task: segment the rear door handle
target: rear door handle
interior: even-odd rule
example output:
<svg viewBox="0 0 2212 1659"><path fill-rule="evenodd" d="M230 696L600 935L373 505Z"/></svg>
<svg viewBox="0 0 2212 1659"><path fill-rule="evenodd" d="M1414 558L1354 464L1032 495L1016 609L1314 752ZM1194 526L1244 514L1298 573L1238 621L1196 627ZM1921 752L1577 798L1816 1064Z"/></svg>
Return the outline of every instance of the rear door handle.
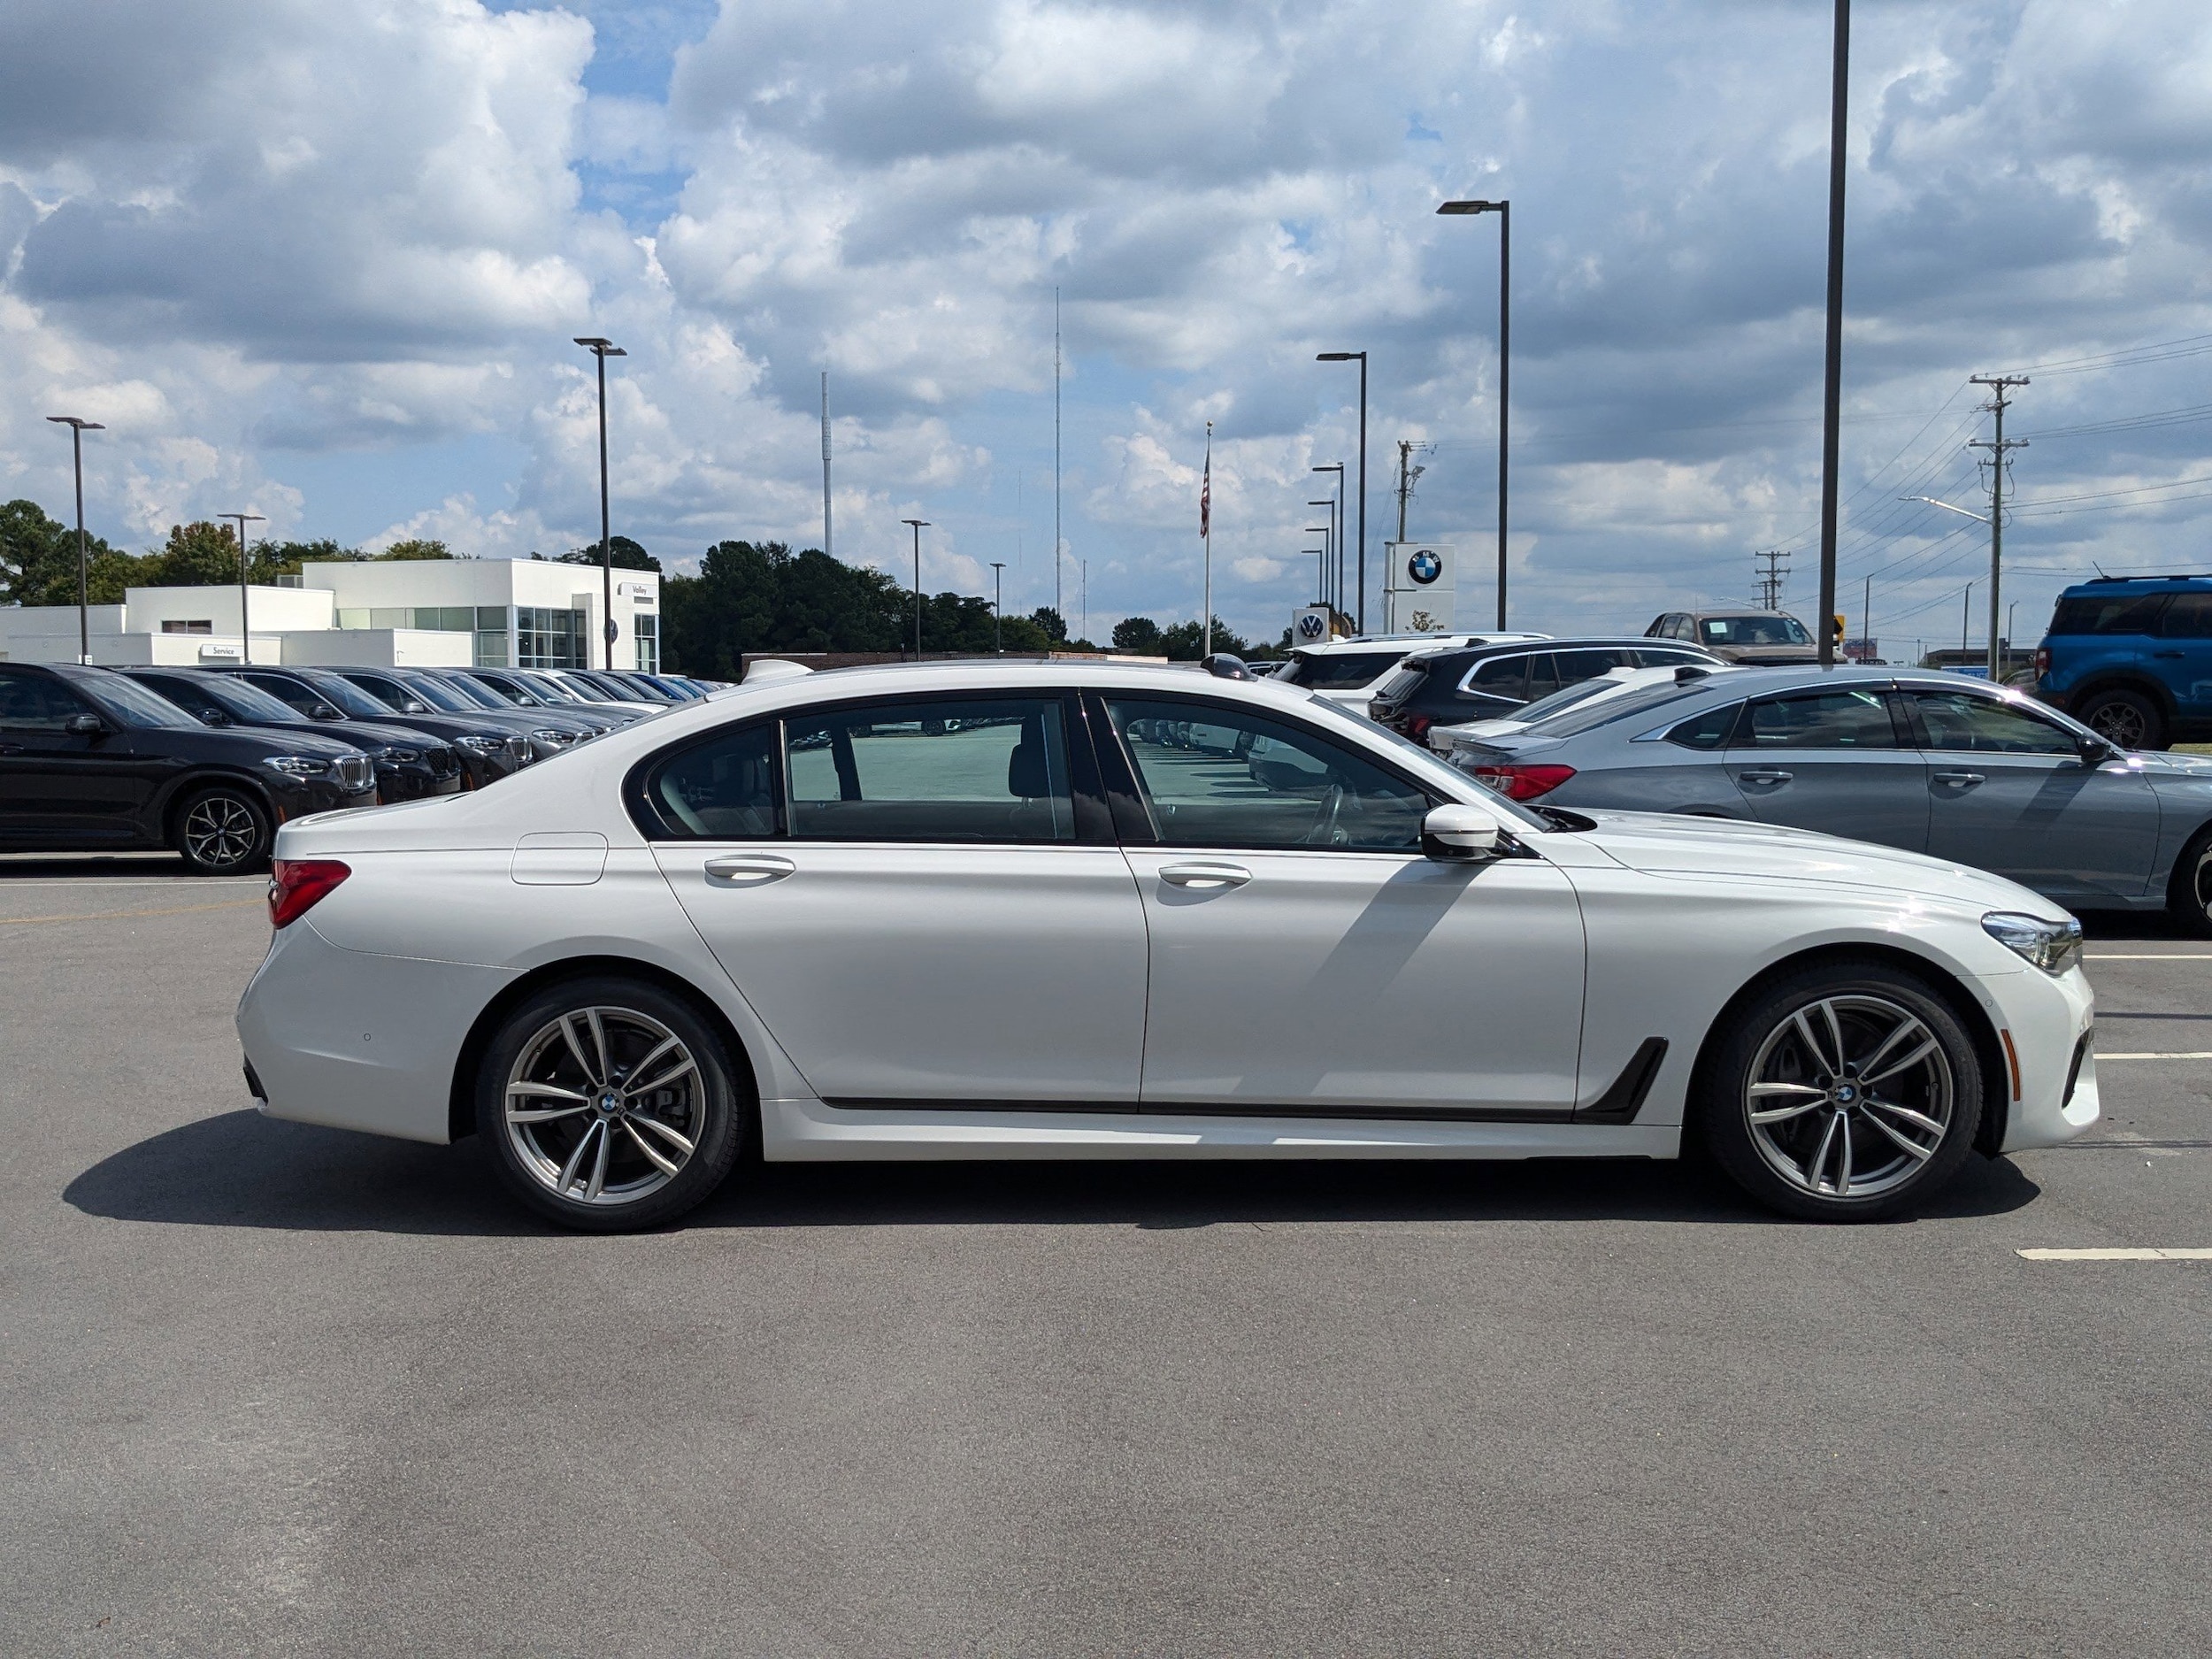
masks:
<svg viewBox="0 0 2212 1659"><path fill-rule="evenodd" d="M1779 770L1746 770L1738 774L1740 782L1758 784L1785 784L1793 780L1793 775L1791 772Z"/></svg>
<svg viewBox="0 0 2212 1659"><path fill-rule="evenodd" d="M2154 657L2178 659L2185 654L2178 650L2159 650L2153 653Z"/></svg>
<svg viewBox="0 0 2212 1659"><path fill-rule="evenodd" d="M12 743L0 743L0 755L17 755L25 752L23 745Z"/></svg>
<svg viewBox="0 0 2212 1659"><path fill-rule="evenodd" d="M797 866L790 859L772 854L736 854L718 856L707 861L703 868L710 879L764 885L795 873Z"/></svg>
<svg viewBox="0 0 2212 1659"><path fill-rule="evenodd" d="M1227 889L1240 887L1252 879L1252 873L1243 867L1229 864L1205 862L1164 866L1158 872L1161 879L1173 886L1195 890Z"/></svg>
<svg viewBox="0 0 2212 1659"><path fill-rule="evenodd" d="M1985 774L1969 772L1938 772L1932 775L1936 781L1955 786L1961 788L1970 788L1986 781Z"/></svg>

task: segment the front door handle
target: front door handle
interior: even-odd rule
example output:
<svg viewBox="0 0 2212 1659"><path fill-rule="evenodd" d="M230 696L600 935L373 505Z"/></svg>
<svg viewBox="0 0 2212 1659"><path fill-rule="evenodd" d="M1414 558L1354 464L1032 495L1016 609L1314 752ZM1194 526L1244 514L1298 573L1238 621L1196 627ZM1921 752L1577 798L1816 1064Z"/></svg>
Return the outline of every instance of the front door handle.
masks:
<svg viewBox="0 0 2212 1659"><path fill-rule="evenodd" d="M797 866L790 859L772 854L734 854L710 858L703 868L710 879L764 885L795 873Z"/></svg>
<svg viewBox="0 0 2212 1659"><path fill-rule="evenodd" d="M1969 772L1939 772L1933 774L1935 781L1953 786L1962 789L1978 786L1986 780L1985 774Z"/></svg>
<svg viewBox="0 0 2212 1659"><path fill-rule="evenodd" d="M1224 890L1240 887L1252 879L1252 873L1243 867L1225 863L1202 862L1164 866L1159 872L1160 879L1171 885L1193 890Z"/></svg>
<svg viewBox="0 0 2212 1659"><path fill-rule="evenodd" d="M1740 782L1757 784L1786 784L1793 780L1793 775L1791 772L1780 770L1747 770L1738 773Z"/></svg>
<svg viewBox="0 0 2212 1659"><path fill-rule="evenodd" d="M0 743L0 756L10 755L19 755L25 752L24 745L13 743Z"/></svg>
<svg viewBox="0 0 2212 1659"><path fill-rule="evenodd" d="M2182 657L2184 654L2178 650L2159 650L2153 653L2154 657L2177 659Z"/></svg>

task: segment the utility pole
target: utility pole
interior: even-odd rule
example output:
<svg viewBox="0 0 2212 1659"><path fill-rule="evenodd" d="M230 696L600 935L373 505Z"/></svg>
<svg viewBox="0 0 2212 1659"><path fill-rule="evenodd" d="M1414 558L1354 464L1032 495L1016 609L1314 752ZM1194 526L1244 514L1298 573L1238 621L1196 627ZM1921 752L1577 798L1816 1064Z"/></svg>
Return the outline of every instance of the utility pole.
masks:
<svg viewBox="0 0 2212 1659"><path fill-rule="evenodd" d="M1062 355L1059 289L1056 285L1054 301L1054 498L1055 615L1059 618L1064 633L1064 613L1062 587L1062 528L1061 506L1062 450L1061 392Z"/></svg>
<svg viewBox="0 0 2212 1659"><path fill-rule="evenodd" d="M1417 448L1425 449L1428 446L1416 443L1412 441L1400 440L1399 444L1399 480L1396 490L1398 501L1397 541L1402 543L1406 540L1408 506L1414 484L1425 470L1425 466L1415 466L1410 464L1410 453Z"/></svg>
<svg viewBox="0 0 2212 1659"><path fill-rule="evenodd" d="M1989 450L1988 468L1991 489L1991 572L1989 594L1989 674L1992 685L2001 684L2000 623L2001 614L2001 565L2004 485L2008 469L2007 456L2011 449L2028 446L2025 439L2007 440L2004 435L2004 414L2010 403L2006 394L2010 388L2031 383L2026 376L1970 376L1970 383L1991 388L1993 400L1984 407L1995 417L1993 441L1972 441L1969 447Z"/></svg>
<svg viewBox="0 0 2212 1659"><path fill-rule="evenodd" d="M1836 594L1844 255L1850 10L1850 0L1834 0L1832 42L1830 172L1827 238L1827 263L1818 621L1816 630L1820 666L1833 666L1833 645L1828 619L1834 612Z"/></svg>
<svg viewBox="0 0 2212 1659"><path fill-rule="evenodd" d="M1002 572L1006 563L1000 561L992 561L991 565L995 572L995 593L994 608L995 627L995 649L997 654L1002 655L1004 651L1002 638Z"/></svg>
<svg viewBox="0 0 2212 1659"><path fill-rule="evenodd" d="M1765 568L1758 575L1763 610L1779 611L1781 605L1788 568L1788 552L1775 549L1755 553L1755 561L1763 562Z"/></svg>
<svg viewBox="0 0 2212 1659"><path fill-rule="evenodd" d="M919 582L919 529L929 526L930 522L913 518L903 518L901 522L912 527L913 544L915 613L915 654L917 662L921 658L923 611L922 592Z"/></svg>
<svg viewBox="0 0 2212 1659"><path fill-rule="evenodd" d="M826 556L833 554L832 540L831 432L826 369L821 372L821 445L823 476L823 512L824 521L823 550Z"/></svg>

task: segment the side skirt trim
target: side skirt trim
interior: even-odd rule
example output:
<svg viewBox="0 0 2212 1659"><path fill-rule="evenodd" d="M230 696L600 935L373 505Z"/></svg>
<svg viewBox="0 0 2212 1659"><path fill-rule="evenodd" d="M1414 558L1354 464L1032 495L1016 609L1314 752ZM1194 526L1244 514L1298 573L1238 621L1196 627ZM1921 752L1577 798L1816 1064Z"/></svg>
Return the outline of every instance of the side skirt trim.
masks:
<svg viewBox="0 0 2212 1659"><path fill-rule="evenodd" d="M1231 1103L972 1100L933 1098L825 1098L821 1104L835 1110L862 1112L983 1112L1162 1116L1183 1118L1270 1118L1371 1121L1402 1123L1565 1123L1580 1119L1567 1110L1451 1108L1431 1110L1333 1104ZM1594 1118L1597 1122L1625 1122L1629 1119Z"/></svg>

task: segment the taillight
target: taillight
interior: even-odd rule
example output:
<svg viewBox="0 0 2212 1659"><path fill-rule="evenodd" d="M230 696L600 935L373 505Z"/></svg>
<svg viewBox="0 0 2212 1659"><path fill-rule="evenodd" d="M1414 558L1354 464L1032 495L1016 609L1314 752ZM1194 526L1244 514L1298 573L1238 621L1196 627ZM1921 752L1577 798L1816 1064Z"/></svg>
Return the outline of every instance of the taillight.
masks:
<svg viewBox="0 0 2212 1659"><path fill-rule="evenodd" d="M2051 667L2051 654L2047 646L2037 648L2034 659L2036 673L2040 678L2047 675Z"/></svg>
<svg viewBox="0 0 2212 1659"><path fill-rule="evenodd" d="M1420 715L1410 715L1406 718L1402 734L1415 742L1423 742L1434 723L1432 718Z"/></svg>
<svg viewBox="0 0 2212 1659"><path fill-rule="evenodd" d="M334 860L273 860L268 895L273 928L281 929L305 913L348 878L351 872L346 864Z"/></svg>
<svg viewBox="0 0 2212 1659"><path fill-rule="evenodd" d="M1537 798L1558 787L1575 774L1572 767L1557 764L1500 764L1471 768L1471 774L1479 781L1511 800L1525 801Z"/></svg>

